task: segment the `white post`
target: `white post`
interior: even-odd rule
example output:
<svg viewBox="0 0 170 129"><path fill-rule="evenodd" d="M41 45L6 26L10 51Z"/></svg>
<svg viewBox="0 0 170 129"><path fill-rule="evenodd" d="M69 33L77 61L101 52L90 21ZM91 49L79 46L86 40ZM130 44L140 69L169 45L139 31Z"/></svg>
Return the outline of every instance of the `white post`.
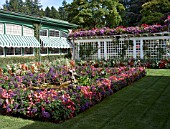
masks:
<svg viewBox="0 0 170 129"><path fill-rule="evenodd" d="M143 59L144 57L143 44L143 39L140 39L140 59Z"/></svg>
<svg viewBox="0 0 170 129"><path fill-rule="evenodd" d="M107 60L107 43L108 42L104 41L104 59Z"/></svg>
<svg viewBox="0 0 170 129"><path fill-rule="evenodd" d="M98 41L98 42L98 59L101 60L101 49L100 46L101 48L100 41Z"/></svg>
<svg viewBox="0 0 170 129"><path fill-rule="evenodd" d="M134 38L133 43L133 58L136 59L136 40Z"/></svg>
<svg viewBox="0 0 170 129"><path fill-rule="evenodd" d="M79 60L80 59L79 55L80 47L80 43L78 41L77 46L77 59ZM75 51L76 53L76 50Z"/></svg>

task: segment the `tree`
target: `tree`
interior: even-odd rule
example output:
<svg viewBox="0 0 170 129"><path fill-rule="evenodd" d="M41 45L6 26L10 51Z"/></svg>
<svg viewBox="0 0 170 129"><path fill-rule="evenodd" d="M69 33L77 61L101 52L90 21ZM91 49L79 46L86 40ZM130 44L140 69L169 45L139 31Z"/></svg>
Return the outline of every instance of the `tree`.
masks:
<svg viewBox="0 0 170 129"><path fill-rule="evenodd" d="M168 13L170 13L170 1L168 0L152 0L142 5L142 9L141 11L143 18L142 16L141 23L154 24L158 23L162 23L164 20L159 20L162 19L164 16L164 19L166 18Z"/></svg>
<svg viewBox="0 0 170 129"><path fill-rule="evenodd" d="M59 19L60 15L59 17L59 13L53 5L51 8L50 15L50 17L55 19Z"/></svg>
<svg viewBox="0 0 170 129"><path fill-rule="evenodd" d="M139 24L142 17L142 14L140 12L142 8L142 5L147 2L151 0L120 0L120 1L125 7L125 11L122 15L122 19L126 19L122 21L122 25L127 26L134 26Z"/></svg>
<svg viewBox="0 0 170 129"><path fill-rule="evenodd" d="M34 0L32 3L32 14L37 15L39 15L40 9L41 11L42 6L39 0Z"/></svg>
<svg viewBox="0 0 170 129"><path fill-rule="evenodd" d="M50 13L51 11L49 7L47 6L45 10L45 15L46 17L50 17Z"/></svg>
<svg viewBox="0 0 170 129"><path fill-rule="evenodd" d="M19 1L17 0L10 0L9 3L9 11L19 12Z"/></svg>
<svg viewBox="0 0 170 129"><path fill-rule="evenodd" d="M30 0L26 0L24 4L24 13L27 14L31 14L32 6L32 1Z"/></svg>
<svg viewBox="0 0 170 129"><path fill-rule="evenodd" d="M68 14L65 8L67 5L67 4L66 0L63 0L62 5L62 7L59 7L58 11L60 16L60 19L64 20L68 20L67 19Z"/></svg>
<svg viewBox="0 0 170 129"><path fill-rule="evenodd" d="M24 12L24 8L25 10L24 6L24 2L22 0L18 0L18 6L19 10L18 8L19 12Z"/></svg>
<svg viewBox="0 0 170 129"><path fill-rule="evenodd" d="M8 0L6 0L5 4L3 6L4 11L5 10L9 10L9 4Z"/></svg>
<svg viewBox="0 0 170 129"><path fill-rule="evenodd" d="M70 4L69 4L65 7L67 12L68 12L68 21L71 22L81 25L81 27L86 28L92 28L108 26L111 27L119 25L122 19L121 20L120 12L124 10L124 8L122 4L120 4L118 0L104 0L106 1L100 0L75 0Z"/></svg>

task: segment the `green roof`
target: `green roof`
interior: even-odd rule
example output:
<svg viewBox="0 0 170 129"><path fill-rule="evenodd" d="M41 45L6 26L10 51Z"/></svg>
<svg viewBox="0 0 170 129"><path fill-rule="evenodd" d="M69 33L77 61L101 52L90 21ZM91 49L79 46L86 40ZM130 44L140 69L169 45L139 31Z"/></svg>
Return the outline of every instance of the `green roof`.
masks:
<svg viewBox="0 0 170 129"><path fill-rule="evenodd" d="M0 46L3 47L40 47L40 45L38 41L35 37L31 36L25 36L9 35L0 35Z"/></svg>
<svg viewBox="0 0 170 129"><path fill-rule="evenodd" d="M68 40L64 38L49 37L40 37L40 38L42 42L42 47L46 47L57 48L72 48L72 47Z"/></svg>
<svg viewBox="0 0 170 129"><path fill-rule="evenodd" d="M69 22L57 19L54 19L46 17L35 17L30 15L26 15L21 13L17 13L8 11L0 10L0 16L3 16L12 18L16 19L25 20L29 21L38 22L42 24L45 23L43 24L47 24L55 26L57 25L58 26L60 25L61 26L69 28L74 28L78 27L78 25L69 23Z"/></svg>

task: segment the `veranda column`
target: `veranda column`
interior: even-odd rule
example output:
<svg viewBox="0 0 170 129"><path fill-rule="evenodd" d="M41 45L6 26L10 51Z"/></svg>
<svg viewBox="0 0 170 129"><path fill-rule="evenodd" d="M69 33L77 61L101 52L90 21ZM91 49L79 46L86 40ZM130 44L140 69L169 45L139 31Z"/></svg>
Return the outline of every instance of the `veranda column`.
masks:
<svg viewBox="0 0 170 129"><path fill-rule="evenodd" d="M98 42L98 60L101 60L101 49L100 46L101 48L100 41L98 41Z"/></svg>
<svg viewBox="0 0 170 129"><path fill-rule="evenodd" d="M136 59L136 40L134 38L133 43L133 58Z"/></svg>
<svg viewBox="0 0 170 129"><path fill-rule="evenodd" d="M108 42L104 41L104 59L107 60L107 43Z"/></svg>
<svg viewBox="0 0 170 129"><path fill-rule="evenodd" d="M143 44L143 39L140 39L140 59L143 59L144 57Z"/></svg>
<svg viewBox="0 0 170 129"><path fill-rule="evenodd" d="M79 57L79 51L80 51L80 43L78 41L77 46L75 50L75 51L77 55L76 56L78 60L81 58ZM77 49L77 50L76 49Z"/></svg>

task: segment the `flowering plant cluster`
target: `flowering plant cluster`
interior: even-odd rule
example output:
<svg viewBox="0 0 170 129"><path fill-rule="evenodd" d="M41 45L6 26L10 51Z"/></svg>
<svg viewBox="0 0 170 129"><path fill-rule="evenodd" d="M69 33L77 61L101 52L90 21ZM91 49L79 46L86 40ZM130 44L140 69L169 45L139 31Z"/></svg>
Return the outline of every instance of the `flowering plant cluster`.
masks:
<svg viewBox="0 0 170 129"><path fill-rule="evenodd" d="M57 122L69 119L75 116L79 113L101 101L105 97L114 93L120 89L137 80L143 77L146 73L144 67L130 67L126 66L114 68L103 68L99 67L97 68L92 65L82 66L76 66L74 62L71 61L71 66L62 66L58 67L56 66L52 66L44 67L48 65L39 63L34 63L34 70L30 69L31 67L26 68L24 64L25 73L16 71L21 68L16 65L17 68L12 68L12 70L10 65L6 71L1 70L0 79L1 83L0 88L0 113L3 114L36 119ZM73 83L62 89L49 88L41 89L36 90L31 88L33 85L37 86L47 82L55 86L59 79L62 79L62 81L67 81L70 77L67 71L71 68L74 69L80 77L85 76L90 79L89 83L85 83L88 85L81 85L83 82L79 82L76 84ZM65 76L66 78L62 77Z"/></svg>
<svg viewBox="0 0 170 129"><path fill-rule="evenodd" d="M145 66L148 68L153 68L166 69L170 69L170 59L161 59L163 60L155 61L149 61L145 63Z"/></svg>
<svg viewBox="0 0 170 129"><path fill-rule="evenodd" d="M170 15L168 15L167 20L166 18L165 23L170 23Z"/></svg>
<svg viewBox="0 0 170 129"><path fill-rule="evenodd" d="M113 35L128 34L132 34L136 35L144 33L156 33L164 31L167 31L167 25L162 25L164 26L160 25L156 24L157 25L152 25L142 24L141 26L129 27L125 27L121 26L114 28L110 28L106 27L98 29L86 30L79 30L72 32L69 36L70 38L75 37L73 38L84 37L101 36L109 36Z"/></svg>

